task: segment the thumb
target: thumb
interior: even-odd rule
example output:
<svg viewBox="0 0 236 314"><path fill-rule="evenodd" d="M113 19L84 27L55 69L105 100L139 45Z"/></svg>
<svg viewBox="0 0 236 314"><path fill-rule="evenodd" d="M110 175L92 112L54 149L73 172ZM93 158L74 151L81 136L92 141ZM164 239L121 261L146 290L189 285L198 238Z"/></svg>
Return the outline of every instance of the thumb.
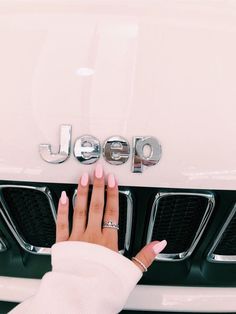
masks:
<svg viewBox="0 0 236 314"><path fill-rule="evenodd" d="M154 241L148 244L139 251L139 253L135 256L136 260L132 259L132 260L135 264L137 266L144 272L145 270L143 266L141 264L142 263L147 269L152 263L155 259L156 256L166 247L167 243L167 241L165 240L160 241L162 242L156 241ZM138 259L141 263L140 263L137 261Z"/></svg>

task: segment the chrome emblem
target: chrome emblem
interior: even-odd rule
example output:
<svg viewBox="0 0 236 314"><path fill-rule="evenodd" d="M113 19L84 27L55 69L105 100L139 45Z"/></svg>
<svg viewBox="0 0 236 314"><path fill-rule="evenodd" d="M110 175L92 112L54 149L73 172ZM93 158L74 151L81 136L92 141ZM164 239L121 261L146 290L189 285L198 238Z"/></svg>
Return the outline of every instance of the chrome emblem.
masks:
<svg viewBox="0 0 236 314"><path fill-rule="evenodd" d="M95 163L100 158L101 153L107 162L113 165L121 165L128 161L131 151L129 143L126 139L120 136L113 136L106 139L102 146L99 140L95 137L91 135L84 135L79 137L75 140L73 153L76 159L81 163L86 165ZM156 165L160 160L162 152L161 146L156 138L151 136L134 136L132 143L132 165L131 169L133 173L142 173L145 168ZM53 153L50 144L39 144L39 152L42 159L48 163L57 164L64 162L65 160L69 158L71 150L71 141L72 125L60 125L60 141L58 153ZM148 147L148 153L145 151Z"/></svg>
<svg viewBox="0 0 236 314"><path fill-rule="evenodd" d="M76 139L74 146L74 155L77 159L79 161L84 164L91 164L95 162L99 159L101 152L101 147L100 143L98 139L92 136L88 135L84 136L82 136Z"/></svg>
<svg viewBox="0 0 236 314"><path fill-rule="evenodd" d="M104 144L103 145L103 155L106 161L111 164L115 165L119 165L125 163L129 158L130 152L130 148L129 144L125 138L118 136L114 136L105 140Z"/></svg>

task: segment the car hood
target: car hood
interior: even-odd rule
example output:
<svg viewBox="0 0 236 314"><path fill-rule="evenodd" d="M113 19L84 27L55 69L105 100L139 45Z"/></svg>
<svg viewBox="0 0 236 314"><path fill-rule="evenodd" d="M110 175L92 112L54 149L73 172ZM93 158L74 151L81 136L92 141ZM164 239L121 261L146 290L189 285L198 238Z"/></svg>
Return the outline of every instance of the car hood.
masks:
<svg viewBox="0 0 236 314"><path fill-rule="evenodd" d="M72 125L71 153L76 138L86 134L94 136L102 143L110 136L117 135L126 138L132 148L133 136L154 136L162 146L162 159L154 166L148 167L140 174L132 172L132 151L128 161L121 166L110 165L101 155L100 162L104 164L105 171L116 173L120 185L236 189L236 173L235 159L236 151L235 99L236 47L235 40L236 12L234 4L205 1L200 5L194 2L182 1L183 10L178 8L179 2L145 1L114 1L110 2L98 1L26 1L6 1L0 3L1 46L0 57L0 104L1 108L0 125L0 176L2 180L75 183L79 174L95 166L80 164L72 154L65 162L56 165L45 162L39 155L39 145L43 143L51 144L53 152L58 152L60 124Z"/></svg>

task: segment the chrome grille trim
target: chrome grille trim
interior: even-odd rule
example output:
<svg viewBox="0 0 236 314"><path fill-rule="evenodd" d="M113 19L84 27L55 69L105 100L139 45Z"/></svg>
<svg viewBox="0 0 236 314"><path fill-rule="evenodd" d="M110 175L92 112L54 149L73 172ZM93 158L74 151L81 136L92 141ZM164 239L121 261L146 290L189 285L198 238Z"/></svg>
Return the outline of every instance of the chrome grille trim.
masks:
<svg viewBox="0 0 236 314"><path fill-rule="evenodd" d="M214 251L217 247L223 235L230 223L234 216L236 212L236 203L235 203L229 215L221 229L218 234L214 242L207 255L207 259L209 262L218 263L236 262L236 255L225 255L215 254L213 253Z"/></svg>
<svg viewBox="0 0 236 314"><path fill-rule="evenodd" d="M177 261L181 261L187 258L191 255L193 251L200 239L202 234L213 211L215 204L215 198L213 194L209 192L210 193L195 193L175 192L160 192L156 194L152 207L151 214L148 227L146 242L146 244L150 243L152 239L153 230L159 202L160 202L161 198L169 196L179 196L177 195L196 196L203 197L207 198L208 202L204 215L197 231L191 245L187 251L179 253L174 253L168 254L160 253L155 259L156 261L160 260L165 261L169 261L173 262Z"/></svg>
<svg viewBox="0 0 236 314"><path fill-rule="evenodd" d="M128 189L126 190L119 190L119 194L121 194L125 195L127 202L127 209L126 214L127 212L126 221L126 231L125 236L124 249L120 250L119 249L119 253L124 254L125 250L128 251L130 247L131 236L132 230L133 212L133 202L132 193ZM77 189L75 189L72 199L73 209L75 206L75 201L77 194Z"/></svg>
<svg viewBox="0 0 236 314"><path fill-rule="evenodd" d="M5 252L7 249L7 247L3 239L2 238L1 236L0 239L0 253L3 252Z"/></svg>
<svg viewBox="0 0 236 314"><path fill-rule="evenodd" d="M41 192L46 195L46 196L48 200L53 218L56 224L56 211L50 190L46 186L42 187L31 186L19 185L1 185L0 188L0 203L2 204L3 208L3 210L0 206L0 213L2 216L8 227L21 247L26 251L33 254L48 255L52 254L51 253L51 248L34 246L29 243L25 242L19 231L14 223L11 218L9 212L8 206L4 198L4 196L2 190L5 188L20 188L36 190Z"/></svg>

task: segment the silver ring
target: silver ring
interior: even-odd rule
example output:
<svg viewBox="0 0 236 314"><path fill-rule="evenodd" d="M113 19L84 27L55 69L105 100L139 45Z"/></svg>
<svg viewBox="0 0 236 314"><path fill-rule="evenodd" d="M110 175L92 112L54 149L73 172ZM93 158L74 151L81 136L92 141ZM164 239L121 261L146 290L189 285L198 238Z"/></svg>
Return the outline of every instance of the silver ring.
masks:
<svg viewBox="0 0 236 314"><path fill-rule="evenodd" d="M134 260L142 266L144 270L144 272L147 272L148 270L146 266L138 259L136 257L132 257L132 260Z"/></svg>
<svg viewBox="0 0 236 314"><path fill-rule="evenodd" d="M114 223L111 221L106 221L108 222L103 222L103 223L102 227L105 228L113 228L119 230L119 225Z"/></svg>

